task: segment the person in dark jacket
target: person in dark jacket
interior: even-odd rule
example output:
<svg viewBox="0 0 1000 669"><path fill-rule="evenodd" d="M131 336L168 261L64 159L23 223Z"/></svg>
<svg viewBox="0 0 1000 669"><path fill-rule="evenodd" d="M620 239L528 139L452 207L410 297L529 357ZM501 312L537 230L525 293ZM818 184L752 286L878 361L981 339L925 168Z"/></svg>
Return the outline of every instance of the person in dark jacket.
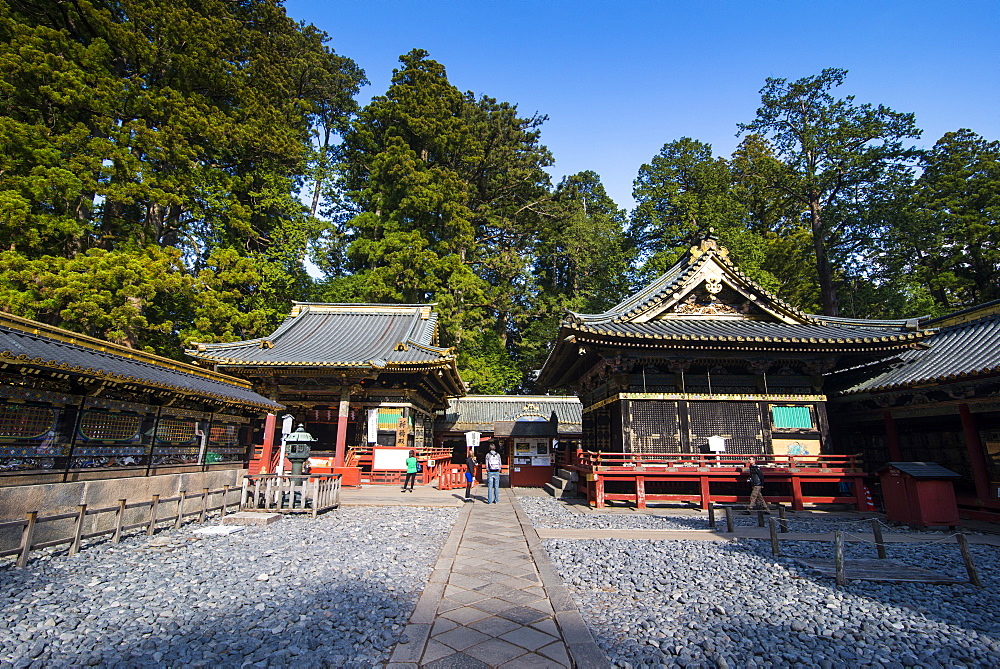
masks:
<svg viewBox="0 0 1000 669"><path fill-rule="evenodd" d="M757 463L757 458L751 458L749 462L748 472L751 489L750 498L747 507L748 512L754 509L758 503L762 506L764 511L769 512L769 507L762 494L762 488L764 484L764 475L762 469Z"/></svg>
<svg viewBox="0 0 1000 669"><path fill-rule="evenodd" d="M466 464L467 470L465 474L467 484L464 501L472 501L471 490L475 479L476 463L474 456L473 449L469 448L467 452Z"/></svg>

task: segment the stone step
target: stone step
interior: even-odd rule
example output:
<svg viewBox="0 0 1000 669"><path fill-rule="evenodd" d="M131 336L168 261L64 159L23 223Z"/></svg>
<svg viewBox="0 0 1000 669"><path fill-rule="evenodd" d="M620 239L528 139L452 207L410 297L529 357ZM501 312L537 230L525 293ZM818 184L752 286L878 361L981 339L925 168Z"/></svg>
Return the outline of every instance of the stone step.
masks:
<svg viewBox="0 0 1000 669"><path fill-rule="evenodd" d="M561 478L565 478L576 483L579 479L579 473L575 471L562 468L558 468L555 475Z"/></svg>
<svg viewBox="0 0 1000 669"><path fill-rule="evenodd" d="M572 498L577 496L575 490L571 490L558 488L549 483L543 486L543 490L554 497L559 498Z"/></svg>
<svg viewBox="0 0 1000 669"><path fill-rule="evenodd" d="M573 481L563 478L557 476L553 476L550 481L551 485L557 488L566 489L575 488L575 484Z"/></svg>

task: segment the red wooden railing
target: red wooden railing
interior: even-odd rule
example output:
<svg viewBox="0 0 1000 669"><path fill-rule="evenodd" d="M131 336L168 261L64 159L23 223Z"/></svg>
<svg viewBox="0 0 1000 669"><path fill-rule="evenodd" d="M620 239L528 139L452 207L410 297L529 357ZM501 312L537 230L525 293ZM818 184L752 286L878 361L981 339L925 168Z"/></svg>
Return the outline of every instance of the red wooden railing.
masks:
<svg viewBox="0 0 1000 669"><path fill-rule="evenodd" d="M784 495L765 495L768 502L788 502L797 510L803 509L805 504L834 503L853 504L859 510L867 509L864 484L865 475L860 455L737 455L600 453L580 451L566 454L564 467L579 473L578 489L596 507L603 508L608 500L632 502L644 509L648 501L696 502L706 509L710 502L736 503L747 501L748 495L719 494L711 491L713 482L746 485L746 470L750 457L756 457L765 474L765 492L775 484L783 484L791 493ZM811 495L803 492L802 483L839 483L851 483L851 494ZM697 492L652 493L647 491L646 483L698 483ZM631 492L606 492L607 484L614 482L618 487L631 488Z"/></svg>

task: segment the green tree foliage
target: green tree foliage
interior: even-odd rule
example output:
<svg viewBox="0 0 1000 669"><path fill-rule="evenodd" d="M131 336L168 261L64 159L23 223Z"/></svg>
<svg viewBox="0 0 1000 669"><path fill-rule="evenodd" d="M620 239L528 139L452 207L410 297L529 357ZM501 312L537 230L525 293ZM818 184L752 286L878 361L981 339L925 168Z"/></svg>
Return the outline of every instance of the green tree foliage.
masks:
<svg viewBox="0 0 1000 669"><path fill-rule="evenodd" d="M210 286L222 267L252 266L268 305L258 305L238 326L212 318L189 319L199 308L193 293L185 304L167 296L176 290L174 273L153 274L141 281L144 304L153 305L152 290L176 311L139 309L142 319L113 305L135 298L122 282L123 295L98 299L87 309L105 312L112 322L72 316L83 311L59 307L67 327L101 328L107 337L135 346L148 340L134 329L148 328L151 337L165 337L162 350L179 351L174 323L198 323L184 330L188 337L210 339L240 330L272 327L307 279L302 266L308 243L323 231L296 197L316 158L313 130L343 127L355 107L353 97L364 77L355 65L324 46L325 35L313 27L294 23L277 0L208 1L82 0L37 3L15 0L0 4L0 170L0 247L7 250L7 262L49 260L32 266L40 285L55 286L78 280L61 274L112 262L132 266L168 254L182 275ZM6 276L1 307L15 310L29 300L31 289ZM243 297L224 289L205 304L229 293L228 306L238 310L247 305Z"/></svg>
<svg viewBox="0 0 1000 669"><path fill-rule="evenodd" d="M920 136L912 114L898 113L882 105L856 104L852 95L838 100L830 91L843 83L847 71L838 69L824 69L820 75L805 77L791 82L781 78L769 78L761 90L762 104L753 123L739 125L742 132L756 133L768 139L785 168L768 175L768 186L798 201L804 207L811 234L823 309L826 315L838 315L839 305L835 267L838 262L847 263L852 253L872 238L878 222L868 215L873 202L892 200L900 182L909 179L909 164L917 153L904 145L904 140Z"/></svg>
<svg viewBox="0 0 1000 669"><path fill-rule="evenodd" d="M543 206L550 196L545 168L552 160L539 141L540 117L520 118L514 105L460 91L448 81L445 68L420 49L400 57L402 67L395 70L389 90L362 110L344 138L340 188L355 214L348 224L345 260L328 260L326 267L345 267L317 293L324 299L418 302L436 302L441 315L443 344L457 346L464 378L479 391L491 392L510 387L523 372L512 358L512 336L525 318L532 244L547 214Z"/></svg>
<svg viewBox="0 0 1000 669"><path fill-rule="evenodd" d="M526 368L531 370L540 368L557 333L559 323L566 310L585 313L601 312L616 303L634 288L634 263L636 251L626 233L627 215L607 194L598 174L592 171L585 171L564 178L558 185L547 208L550 216L535 245L533 267L535 289L531 306L531 315L519 334L518 347Z"/></svg>
<svg viewBox="0 0 1000 669"><path fill-rule="evenodd" d="M914 299L933 300L930 310L941 313L1000 298L1000 142L987 140L967 128L946 134L921 158L922 171L894 218L886 249L887 267L893 275L905 277L912 285L909 290Z"/></svg>

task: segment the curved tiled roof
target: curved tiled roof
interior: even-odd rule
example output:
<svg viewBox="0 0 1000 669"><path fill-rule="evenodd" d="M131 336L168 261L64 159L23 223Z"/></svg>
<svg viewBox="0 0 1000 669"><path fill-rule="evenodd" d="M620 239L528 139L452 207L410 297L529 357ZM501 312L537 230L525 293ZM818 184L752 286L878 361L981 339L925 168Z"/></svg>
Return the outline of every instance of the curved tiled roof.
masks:
<svg viewBox="0 0 1000 669"><path fill-rule="evenodd" d="M187 351L192 357L226 366L305 366L385 368L442 364L455 359L451 349L433 346L438 317L428 305L319 304L309 303L296 303L292 313L270 337L238 342L196 344L196 349Z"/></svg>
<svg viewBox="0 0 1000 669"><path fill-rule="evenodd" d="M594 324L575 325L572 329L578 332L630 338L658 340L748 342L775 343L779 342L827 344L897 342L921 339L930 333L924 331L906 331L895 325L884 324L879 328L875 323L865 326L847 326L843 324L793 324L748 320L714 320L690 318L677 318L637 323L617 323L605 326Z"/></svg>
<svg viewBox="0 0 1000 669"><path fill-rule="evenodd" d="M582 404L576 396L502 396L488 395L480 396L472 395L450 400L447 411L439 421L436 429L460 431L477 430L492 431L494 423L512 421L525 417L538 417L548 419L555 411L559 424L561 433L577 433L581 431L582 417Z"/></svg>
<svg viewBox="0 0 1000 669"><path fill-rule="evenodd" d="M190 365L7 314L0 314L0 362L43 368L64 373L110 380L119 383L127 383L267 410L278 410L284 407L252 391L248 382Z"/></svg>
<svg viewBox="0 0 1000 669"><path fill-rule="evenodd" d="M929 341L930 346L924 349L904 351L898 354L899 361L891 369L855 385L841 393L875 392L958 380L965 378L989 374L1000 374L1000 314L975 321L941 329Z"/></svg>

